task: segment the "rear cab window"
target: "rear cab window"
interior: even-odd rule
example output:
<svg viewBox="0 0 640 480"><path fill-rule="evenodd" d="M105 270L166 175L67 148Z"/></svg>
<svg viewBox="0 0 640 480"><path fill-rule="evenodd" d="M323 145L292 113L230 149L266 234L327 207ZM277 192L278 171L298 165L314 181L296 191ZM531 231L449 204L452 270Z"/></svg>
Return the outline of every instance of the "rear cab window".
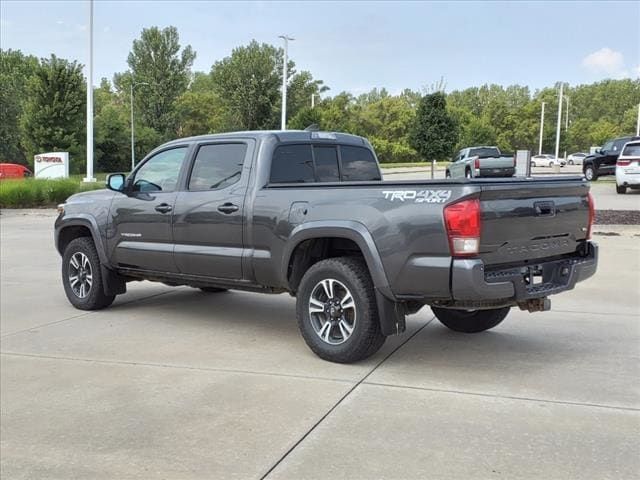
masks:
<svg viewBox="0 0 640 480"><path fill-rule="evenodd" d="M271 164L270 183L303 183L353 181L380 181L381 177L378 165L372 152L368 148L337 144L281 144L274 151Z"/></svg>
<svg viewBox="0 0 640 480"><path fill-rule="evenodd" d="M640 142L638 143L631 143L627 145L624 149L622 153L622 156L627 157L640 157Z"/></svg>

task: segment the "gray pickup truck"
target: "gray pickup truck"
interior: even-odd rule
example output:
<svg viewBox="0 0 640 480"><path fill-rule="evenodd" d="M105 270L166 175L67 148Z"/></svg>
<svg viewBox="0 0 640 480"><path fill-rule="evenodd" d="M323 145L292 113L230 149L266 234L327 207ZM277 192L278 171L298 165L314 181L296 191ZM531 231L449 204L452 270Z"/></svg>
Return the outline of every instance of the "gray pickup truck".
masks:
<svg viewBox="0 0 640 480"><path fill-rule="evenodd" d="M341 133L294 131L265 131L210 135L174 140L152 151L130 175L113 174L108 177L107 189L74 195L61 205L55 225L55 245L62 257L62 280L67 298L76 308L88 310L107 308L132 280L148 280L194 287L210 293L233 289L272 293L288 292L297 298L297 323L307 344L319 357L336 362L354 362L375 353L389 336L405 331L405 316L428 304L441 322L455 331L473 333L495 327L515 305L530 312L550 309L548 296L570 289L596 272L597 246L589 240L594 211L587 181L580 178L435 180L384 182L373 150L367 139Z"/></svg>
<svg viewBox="0 0 640 480"><path fill-rule="evenodd" d="M512 177L515 173L515 157L511 155L503 155L497 146L477 146L463 149L458 152L446 170L446 178L468 178L491 177Z"/></svg>

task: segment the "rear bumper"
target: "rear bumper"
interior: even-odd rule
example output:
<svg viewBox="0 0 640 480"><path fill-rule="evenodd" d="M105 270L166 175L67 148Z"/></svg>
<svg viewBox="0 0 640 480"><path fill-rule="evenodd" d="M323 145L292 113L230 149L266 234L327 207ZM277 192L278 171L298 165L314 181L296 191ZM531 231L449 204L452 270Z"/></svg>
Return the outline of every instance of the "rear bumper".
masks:
<svg viewBox="0 0 640 480"><path fill-rule="evenodd" d="M629 173L618 171L616 171L616 181L617 185L623 186L627 186L640 185L640 174L636 173Z"/></svg>
<svg viewBox="0 0 640 480"><path fill-rule="evenodd" d="M515 173L515 167L508 167L506 168L484 168L476 169L474 173L475 173L475 177L512 177Z"/></svg>
<svg viewBox="0 0 640 480"><path fill-rule="evenodd" d="M458 302L479 302L502 301L521 302L533 299L546 297L574 288L577 283L591 277L596 272L598 257L598 245L592 242L587 242L587 255L581 256L577 254L571 257L548 261L543 260L538 263L525 266L502 269L492 269L487 272L481 259L453 259L451 286L453 301ZM541 283L530 283L533 273L541 279Z"/></svg>

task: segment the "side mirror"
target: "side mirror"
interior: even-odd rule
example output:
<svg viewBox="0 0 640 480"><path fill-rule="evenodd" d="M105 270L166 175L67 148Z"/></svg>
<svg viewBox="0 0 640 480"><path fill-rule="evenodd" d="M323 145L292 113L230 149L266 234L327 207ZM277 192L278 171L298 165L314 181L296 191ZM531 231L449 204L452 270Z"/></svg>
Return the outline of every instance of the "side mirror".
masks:
<svg viewBox="0 0 640 480"><path fill-rule="evenodd" d="M603 148L597 148L595 151L595 153L599 154L603 154L604 153L602 149Z"/></svg>
<svg viewBox="0 0 640 480"><path fill-rule="evenodd" d="M106 183L107 188L114 191L119 192L123 192L125 184L125 179L126 179L125 175L120 173L115 173L117 174L112 174L108 175Z"/></svg>

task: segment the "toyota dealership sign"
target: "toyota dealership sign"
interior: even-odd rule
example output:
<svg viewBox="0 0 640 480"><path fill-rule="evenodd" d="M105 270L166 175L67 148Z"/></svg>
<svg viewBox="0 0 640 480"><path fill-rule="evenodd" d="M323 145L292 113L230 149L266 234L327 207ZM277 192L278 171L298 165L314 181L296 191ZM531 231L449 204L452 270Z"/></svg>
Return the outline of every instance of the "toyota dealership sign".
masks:
<svg viewBox="0 0 640 480"><path fill-rule="evenodd" d="M67 178L69 175L69 152L52 152L50 153L43 153L34 156L34 176L37 178Z"/></svg>

